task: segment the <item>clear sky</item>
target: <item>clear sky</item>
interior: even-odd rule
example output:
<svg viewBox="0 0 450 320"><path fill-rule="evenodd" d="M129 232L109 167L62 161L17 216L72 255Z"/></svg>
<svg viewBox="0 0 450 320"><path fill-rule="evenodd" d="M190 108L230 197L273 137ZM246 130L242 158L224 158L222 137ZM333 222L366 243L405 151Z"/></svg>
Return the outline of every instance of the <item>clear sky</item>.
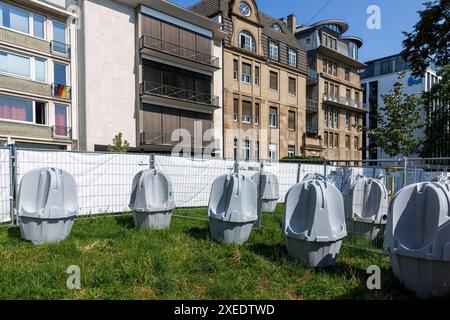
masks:
<svg viewBox="0 0 450 320"><path fill-rule="evenodd" d="M292 13L297 15L298 24L308 24L327 19L341 19L347 21L350 27L345 35L350 35L357 36L363 39L364 45L360 51L360 61L366 61L398 53L402 50L402 42L403 38L402 31L411 31L419 16L417 12L424 8L423 4L427 0L257 0L259 10L278 18L284 17ZM369 30L367 27L367 20L369 16L366 12L369 5L376 5L380 7L381 11L381 29L377 30ZM183 7L187 7L199 1L197 0L170 0L170 1ZM328 3L328 4L319 14L318 12Z"/></svg>

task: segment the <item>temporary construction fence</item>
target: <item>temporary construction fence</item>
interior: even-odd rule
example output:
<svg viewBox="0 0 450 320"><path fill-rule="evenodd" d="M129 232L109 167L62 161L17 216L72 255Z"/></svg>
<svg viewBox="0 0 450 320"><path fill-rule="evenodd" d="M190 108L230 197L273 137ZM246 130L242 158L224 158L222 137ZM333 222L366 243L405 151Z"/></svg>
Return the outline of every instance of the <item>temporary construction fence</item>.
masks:
<svg viewBox="0 0 450 320"><path fill-rule="evenodd" d="M77 183L80 211L80 215L92 215L129 212L129 203L133 177L140 171L154 167L164 172L171 180L177 208L188 208L207 207L212 184L217 177L234 171L234 160L218 159L198 159L146 154L127 154L29 149L12 148L0 149L0 222L14 221L13 190L17 193L22 177L31 170L39 168L56 167L73 175ZM285 162L263 161L244 161L239 163L240 173L250 178L261 170L261 164L264 170L277 176L279 184L279 202L283 203L289 189L308 175L319 174L336 185L343 192L348 180L360 176L381 178L388 190L390 198L405 185L418 182L430 181L444 175L448 175L450 159L400 159L398 160L337 161L323 160L298 160ZM380 239L374 246L379 249L383 246Z"/></svg>

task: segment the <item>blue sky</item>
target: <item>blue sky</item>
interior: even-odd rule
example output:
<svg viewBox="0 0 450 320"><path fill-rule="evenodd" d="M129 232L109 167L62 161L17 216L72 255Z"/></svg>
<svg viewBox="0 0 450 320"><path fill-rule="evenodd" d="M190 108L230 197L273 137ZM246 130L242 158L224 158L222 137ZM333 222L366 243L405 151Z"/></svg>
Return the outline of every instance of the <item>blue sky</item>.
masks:
<svg viewBox="0 0 450 320"><path fill-rule="evenodd" d="M427 0L331 0L329 5L314 18L310 23L332 18L345 20L349 22L350 28L345 35L352 35L360 37L364 40L364 45L360 50L360 61L366 61L397 53L402 50L402 42L403 38L402 31L411 31L419 16L416 12L423 8L423 4ZM278 18L289 15L291 13L295 13L299 24L303 24L308 23L319 10L327 4L330 0L257 0L259 9L273 16ZM368 30L366 22L369 15L366 12L369 5L378 5L381 10L381 30ZM172 2L184 7L194 4L198 0L169 0Z"/></svg>

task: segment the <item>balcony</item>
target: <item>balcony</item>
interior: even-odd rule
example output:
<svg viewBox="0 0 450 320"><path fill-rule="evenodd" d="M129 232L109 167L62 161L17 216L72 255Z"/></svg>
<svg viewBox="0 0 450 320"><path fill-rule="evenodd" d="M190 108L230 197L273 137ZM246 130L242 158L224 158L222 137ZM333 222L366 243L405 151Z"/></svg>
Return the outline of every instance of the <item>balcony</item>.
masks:
<svg viewBox="0 0 450 320"><path fill-rule="evenodd" d="M306 109L307 113L317 113L318 111L318 101L309 99L306 99Z"/></svg>
<svg viewBox="0 0 450 320"><path fill-rule="evenodd" d="M210 95L210 94L193 91L182 88L165 85L164 84L145 81L141 85L141 95L145 95L158 96L166 98L175 99L180 101L203 105L215 108L219 108L219 97Z"/></svg>
<svg viewBox="0 0 450 320"><path fill-rule="evenodd" d="M71 100L71 87L66 85L62 84L53 83L51 87L52 96L58 98L67 100Z"/></svg>
<svg viewBox="0 0 450 320"><path fill-rule="evenodd" d="M51 43L51 52L54 54L61 55L65 57L69 57L70 55L70 45L52 40Z"/></svg>
<svg viewBox="0 0 450 320"><path fill-rule="evenodd" d="M69 127L64 126L60 126L54 125L56 126L52 126L52 137L55 139L67 140L71 140L72 138L72 129Z"/></svg>
<svg viewBox="0 0 450 320"><path fill-rule="evenodd" d="M346 42L340 39L338 39L322 31L320 34L321 44L319 48L319 53L323 54L329 57L343 62L358 69L366 67L364 63L357 61L358 57L357 52L352 52L350 45Z"/></svg>
<svg viewBox="0 0 450 320"><path fill-rule="evenodd" d="M74 5L78 6L79 5L78 0L37 0L40 2L46 3L62 9L67 9L71 6Z"/></svg>
<svg viewBox="0 0 450 320"><path fill-rule="evenodd" d="M184 142L181 138L178 140L172 140L172 134L163 134L157 135L150 133L144 132L140 132L140 141L141 145L151 145L158 146L171 147L167 151L176 146L181 146L185 148L190 148L192 151L197 150L202 150L209 146L213 141L203 141L203 139L200 141L194 141L194 138L192 138L192 141Z"/></svg>
<svg viewBox="0 0 450 320"><path fill-rule="evenodd" d="M340 106L343 106L355 109L358 109L362 111L366 111L366 105L361 102L350 99L349 98L337 95L333 94L335 95L325 93L323 96L323 101L326 102Z"/></svg>
<svg viewBox="0 0 450 320"><path fill-rule="evenodd" d="M215 68L216 69L220 69L220 58L213 56L200 52L175 44L163 41L163 40L155 38L148 36L142 36L140 39L140 50L149 49L181 58L200 64Z"/></svg>

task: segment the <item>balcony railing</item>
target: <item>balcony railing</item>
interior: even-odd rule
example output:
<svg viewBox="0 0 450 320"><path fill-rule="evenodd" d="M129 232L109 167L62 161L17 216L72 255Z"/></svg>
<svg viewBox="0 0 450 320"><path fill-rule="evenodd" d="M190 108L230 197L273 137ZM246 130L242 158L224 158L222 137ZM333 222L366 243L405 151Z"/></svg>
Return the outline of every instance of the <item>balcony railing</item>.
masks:
<svg viewBox="0 0 450 320"><path fill-rule="evenodd" d="M69 127L65 126L61 126L55 125L56 126L52 126L52 134L53 138L58 139L71 140L72 138L72 129Z"/></svg>
<svg viewBox="0 0 450 320"><path fill-rule="evenodd" d="M313 121L307 121L306 124L306 132L308 136L317 136L319 134L318 123Z"/></svg>
<svg viewBox="0 0 450 320"><path fill-rule="evenodd" d="M202 104L214 107L219 107L219 97L210 95L210 94L198 92L177 87L165 85L164 84L145 81L145 82L141 84L141 94L145 94L154 95L177 99L189 102L195 103Z"/></svg>
<svg viewBox="0 0 450 320"><path fill-rule="evenodd" d="M38 0L41 2L56 6L57 7L64 9L67 9L69 6L74 5L79 5L78 0Z"/></svg>
<svg viewBox="0 0 450 320"><path fill-rule="evenodd" d="M70 53L70 45L52 40L51 43L51 48L53 53L54 53L68 57Z"/></svg>
<svg viewBox="0 0 450 320"><path fill-rule="evenodd" d="M51 87L52 95L54 97L70 100L71 98L71 87L67 85L63 84L61 84L53 83Z"/></svg>
<svg viewBox="0 0 450 320"><path fill-rule="evenodd" d="M213 56L200 52L175 44L163 41L163 40L155 38L148 36L142 36L140 40L140 49L146 48L169 54L173 55L189 60L218 68L220 67L220 61L218 57Z"/></svg>
<svg viewBox="0 0 450 320"><path fill-rule="evenodd" d="M203 141L202 136L200 137L201 141L194 141L196 137L191 137L191 141L184 141L180 137L179 141L178 139L172 140L172 134L163 134L157 135L153 134L149 134L146 132L142 132L140 136L141 138L141 144L150 145L158 145L169 146L173 147L179 145L188 148L194 149L199 148L203 149L209 146L213 141Z"/></svg>
<svg viewBox="0 0 450 320"><path fill-rule="evenodd" d="M309 113L317 113L318 111L318 101L309 99L307 99L306 102L306 111Z"/></svg>
<svg viewBox="0 0 450 320"><path fill-rule="evenodd" d="M361 102L353 100L349 98L337 95L333 94L335 95L325 93L323 96L323 100L326 102L327 101L336 103L350 107L365 110L366 108L365 104Z"/></svg>
<svg viewBox="0 0 450 320"><path fill-rule="evenodd" d="M357 60L357 53L356 56L352 55L351 49L349 44L348 43L326 33L322 32L321 35L321 43L322 45L331 49L341 54L351 58ZM333 39L331 43L326 43L329 42L325 40L326 36L334 38Z"/></svg>

